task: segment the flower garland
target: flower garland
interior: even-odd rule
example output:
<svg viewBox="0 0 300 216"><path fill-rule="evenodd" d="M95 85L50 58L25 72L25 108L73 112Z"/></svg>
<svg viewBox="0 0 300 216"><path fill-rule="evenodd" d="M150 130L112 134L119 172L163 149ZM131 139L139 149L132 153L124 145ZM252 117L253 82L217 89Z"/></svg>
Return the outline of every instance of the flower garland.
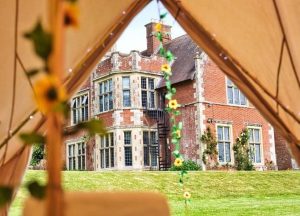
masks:
<svg viewBox="0 0 300 216"><path fill-rule="evenodd" d="M156 38L160 41L159 51L160 55L166 59L167 63L161 66L161 70L163 73L167 92L165 96L167 100L167 105L166 110L170 116L171 132L171 138L172 136L171 142L174 146L174 151L172 152L175 158L173 165L177 167L182 167L184 161L183 157L180 153L180 146L181 132L183 125L181 121L177 122L175 117L181 114L178 109L181 105L177 101L176 99L173 99L176 93L176 88L172 87L170 79L172 75L172 70L170 66L174 59L174 56L171 51L166 49L163 45L163 31L162 20L166 17L167 13L162 13L164 14L159 14L160 20L155 26L155 34ZM188 173L186 169L182 169L179 174L179 183L182 188L183 197L185 202L185 208L189 204L191 198L191 194L184 184Z"/></svg>

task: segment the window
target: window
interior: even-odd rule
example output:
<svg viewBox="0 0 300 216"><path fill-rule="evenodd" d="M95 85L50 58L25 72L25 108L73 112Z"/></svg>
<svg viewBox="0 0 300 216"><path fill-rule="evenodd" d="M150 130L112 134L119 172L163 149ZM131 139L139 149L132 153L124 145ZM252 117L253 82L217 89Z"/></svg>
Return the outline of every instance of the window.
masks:
<svg viewBox="0 0 300 216"><path fill-rule="evenodd" d="M250 154L251 158L254 163L261 163L261 129L259 128L248 128L249 132L249 138Z"/></svg>
<svg viewBox="0 0 300 216"><path fill-rule="evenodd" d="M247 100L243 93L234 85L232 81L227 78L227 99L229 104L240 105L245 105L247 104Z"/></svg>
<svg viewBox="0 0 300 216"><path fill-rule="evenodd" d="M100 137L100 166L102 169L105 168L113 168L114 166L114 135L113 133L109 133Z"/></svg>
<svg viewBox="0 0 300 216"><path fill-rule="evenodd" d="M85 152L86 154L85 148L86 144L82 142L78 142L78 143L69 144L67 148L68 148L67 152L68 160L67 160L68 162L67 166L68 170L85 170L86 168L86 159Z"/></svg>
<svg viewBox="0 0 300 216"><path fill-rule="evenodd" d="M141 93L142 107L145 108L154 108L155 106L155 100L154 83L154 79L152 78L141 77Z"/></svg>
<svg viewBox="0 0 300 216"><path fill-rule="evenodd" d="M129 107L131 106L131 102L130 87L130 77L123 77L122 80L123 96L123 106L125 107Z"/></svg>
<svg viewBox="0 0 300 216"><path fill-rule="evenodd" d="M131 137L131 131L124 131L124 146L125 162L125 166L132 166L132 145L131 140L132 142Z"/></svg>
<svg viewBox="0 0 300 216"><path fill-rule="evenodd" d="M110 79L99 83L99 111L102 112L110 110L114 109L113 108L113 88L112 79Z"/></svg>
<svg viewBox="0 0 300 216"><path fill-rule="evenodd" d="M84 94L76 97L72 99L71 104L71 108L72 124L76 124L80 122L87 121L88 119L89 114L88 113L88 94Z"/></svg>
<svg viewBox="0 0 300 216"><path fill-rule="evenodd" d="M231 150L230 127L228 126L217 126L218 147L218 156L219 162L224 163L232 162L231 161Z"/></svg>
<svg viewBox="0 0 300 216"><path fill-rule="evenodd" d="M143 136L144 154L144 166L157 166L158 154L158 146L156 132L154 131L143 131Z"/></svg>

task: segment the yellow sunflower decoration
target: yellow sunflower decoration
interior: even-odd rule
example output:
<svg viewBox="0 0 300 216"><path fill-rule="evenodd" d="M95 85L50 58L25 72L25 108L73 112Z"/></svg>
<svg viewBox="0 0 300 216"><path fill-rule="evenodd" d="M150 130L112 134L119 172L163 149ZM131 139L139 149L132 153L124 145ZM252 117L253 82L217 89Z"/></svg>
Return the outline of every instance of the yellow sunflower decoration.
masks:
<svg viewBox="0 0 300 216"><path fill-rule="evenodd" d="M182 166L183 162L184 161L180 158L176 158L174 162L174 166L178 167Z"/></svg>
<svg viewBox="0 0 300 216"><path fill-rule="evenodd" d="M176 130L176 132L177 138L181 138L181 130Z"/></svg>
<svg viewBox="0 0 300 216"><path fill-rule="evenodd" d="M161 23L157 23L155 26L155 31L157 32L161 32L162 28L162 27Z"/></svg>
<svg viewBox="0 0 300 216"><path fill-rule="evenodd" d="M190 193L187 191L185 191L183 195L185 199L190 199L191 197L191 193Z"/></svg>
<svg viewBox="0 0 300 216"><path fill-rule="evenodd" d="M170 100L169 103L169 107L172 109L177 109L179 106L176 99L172 100Z"/></svg>
<svg viewBox="0 0 300 216"><path fill-rule="evenodd" d="M64 23L66 26L70 26L77 27L79 26L79 10L77 4L73 3L66 3L64 9Z"/></svg>
<svg viewBox="0 0 300 216"><path fill-rule="evenodd" d="M169 64L163 64L161 67L161 71L162 71L168 75L171 76L172 74L171 68Z"/></svg>
<svg viewBox="0 0 300 216"><path fill-rule="evenodd" d="M67 99L67 95L65 89L59 83L58 79L52 76L48 75L46 75L37 81L34 86L35 96L38 108L41 112L45 114L49 112L54 110L56 107Z"/></svg>

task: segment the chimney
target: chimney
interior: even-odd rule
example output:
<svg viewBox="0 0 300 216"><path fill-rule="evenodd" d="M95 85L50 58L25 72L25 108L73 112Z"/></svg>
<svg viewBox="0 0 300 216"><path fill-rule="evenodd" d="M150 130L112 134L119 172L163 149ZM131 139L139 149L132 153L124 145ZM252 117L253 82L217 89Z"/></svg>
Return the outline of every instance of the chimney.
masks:
<svg viewBox="0 0 300 216"><path fill-rule="evenodd" d="M147 47L147 55L151 55L157 51L160 44L159 40L157 39L155 35L156 33L155 28L155 24L156 26L157 22L151 22L145 25L146 29ZM167 43L167 42L171 41L171 26L162 24L162 32L163 44Z"/></svg>

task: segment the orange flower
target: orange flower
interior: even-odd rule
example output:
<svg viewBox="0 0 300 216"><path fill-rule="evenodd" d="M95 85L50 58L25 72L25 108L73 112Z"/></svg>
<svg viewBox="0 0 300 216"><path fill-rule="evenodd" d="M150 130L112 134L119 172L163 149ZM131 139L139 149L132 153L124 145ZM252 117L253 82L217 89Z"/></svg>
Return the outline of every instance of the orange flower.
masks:
<svg viewBox="0 0 300 216"><path fill-rule="evenodd" d="M60 85L59 81L55 77L48 75L46 75L40 79L35 83L34 88L36 98L37 105L40 111L44 113L45 114L49 112L49 111L53 111L55 107L66 100L67 98L66 92L64 88Z"/></svg>
<svg viewBox="0 0 300 216"><path fill-rule="evenodd" d="M176 158L174 162L174 166L178 167L182 166L183 162L184 161L180 158Z"/></svg>
<svg viewBox="0 0 300 216"><path fill-rule="evenodd" d="M185 199L190 199L191 198L191 194L187 191L185 191L183 195Z"/></svg>
<svg viewBox="0 0 300 216"><path fill-rule="evenodd" d="M169 103L169 107L172 109L177 109L178 105L179 106L177 102L177 100L170 100Z"/></svg>
<svg viewBox="0 0 300 216"><path fill-rule="evenodd" d="M161 23L157 23L155 26L155 30L156 32L160 32L162 28L162 27Z"/></svg>
<svg viewBox="0 0 300 216"><path fill-rule="evenodd" d="M176 130L176 132L177 138L181 138L181 130L177 129L179 130Z"/></svg>
<svg viewBox="0 0 300 216"><path fill-rule="evenodd" d="M172 73L171 68L169 64L163 64L161 67L161 71L162 71L168 75L170 75L168 76L172 75Z"/></svg>
<svg viewBox="0 0 300 216"><path fill-rule="evenodd" d="M79 26L79 10L77 6L77 4L73 3L67 3L65 4L64 13L64 23L66 26L70 26L77 27Z"/></svg>

